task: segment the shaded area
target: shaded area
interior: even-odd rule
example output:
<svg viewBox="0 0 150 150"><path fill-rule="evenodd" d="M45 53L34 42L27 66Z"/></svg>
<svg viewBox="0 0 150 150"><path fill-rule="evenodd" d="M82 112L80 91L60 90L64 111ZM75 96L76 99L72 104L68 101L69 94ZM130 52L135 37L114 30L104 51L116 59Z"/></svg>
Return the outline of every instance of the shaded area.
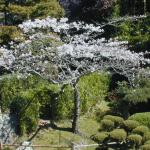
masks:
<svg viewBox="0 0 150 150"><path fill-rule="evenodd" d="M111 79L110 86L109 87L109 91L111 91L117 88L118 84L118 82L120 82L124 81L128 82L127 76L126 78L124 75L122 75L117 73L113 73Z"/></svg>

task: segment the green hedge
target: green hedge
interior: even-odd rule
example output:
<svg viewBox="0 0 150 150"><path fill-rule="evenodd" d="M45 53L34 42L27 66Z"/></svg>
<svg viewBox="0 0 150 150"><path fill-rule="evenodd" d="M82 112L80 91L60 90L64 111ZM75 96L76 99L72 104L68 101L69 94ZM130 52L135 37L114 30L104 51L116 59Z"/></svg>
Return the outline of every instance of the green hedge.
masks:
<svg viewBox="0 0 150 150"><path fill-rule="evenodd" d="M147 112L143 113L137 113L129 117L130 120L133 120L137 121L143 125L144 125L150 128L150 112Z"/></svg>
<svg viewBox="0 0 150 150"><path fill-rule="evenodd" d="M114 122L108 119L103 119L101 122L102 129L108 131L112 130L114 127Z"/></svg>
<svg viewBox="0 0 150 150"><path fill-rule="evenodd" d="M128 140L132 143L136 145L140 145L142 142L142 136L141 136L137 134L132 134L128 136Z"/></svg>
<svg viewBox="0 0 150 150"><path fill-rule="evenodd" d="M105 114L104 119L108 119L114 122L115 124L115 126L119 126L122 125L122 124L124 120L122 117L110 115L106 115Z"/></svg>
<svg viewBox="0 0 150 150"><path fill-rule="evenodd" d="M95 72L88 75L84 76L79 80L78 85L80 90L81 106L81 112L85 113L86 112L93 106L94 106L105 99L108 93L110 81L110 75L108 73L102 72Z"/></svg>
<svg viewBox="0 0 150 150"><path fill-rule="evenodd" d="M146 132L143 137L143 140L146 141L150 140L150 132Z"/></svg>
<svg viewBox="0 0 150 150"><path fill-rule="evenodd" d="M146 126L140 125L142 126L139 126L134 129L133 130L132 132L136 134L138 134L142 136L146 133L149 132L149 128Z"/></svg>
<svg viewBox="0 0 150 150"><path fill-rule="evenodd" d="M123 122L123 126L124 126L126 130L131 131L140 125L140 123L136 121L132 120L127 120Z"/></svg>
<svg viewBox="0 0 150 150"><path fill-rule="evenodd" d="M146 144L142 146L141 145L141 150L150 150L150 144Z"/></svg>
<svg viewBox="0 0 150 150"><path fill-rule="evenodd" d="M100 143L104 142L109 136L110 135L106 132L101 132L97 134L94 136L94 139Z"/></svg>
<svg viewBox="0 0 150 150"><path fill-rule="evenodd" d="M126 131L123 129L114 129L111 133L110 131L110 136L113 140L124 141L126 139L127 135Z"/></svg>

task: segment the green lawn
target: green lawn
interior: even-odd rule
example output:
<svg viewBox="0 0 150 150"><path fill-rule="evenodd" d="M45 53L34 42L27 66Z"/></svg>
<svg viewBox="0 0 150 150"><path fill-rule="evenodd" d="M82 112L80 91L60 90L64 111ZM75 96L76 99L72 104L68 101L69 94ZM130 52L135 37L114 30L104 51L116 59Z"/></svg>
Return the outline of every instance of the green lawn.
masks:
<svg viewBox="0 0 150 150"><path fill-rule="evenodd" d="M58 129L47 128L39 130L39 132L35 135L33 139L31 140L33 145L71 145L72 143L73 142L77 144L94 144L95 142L90 139L90 136L97 133L99 128L99 124L96 120L89 118L82 117L81 119L80 117L80 132L87 136L82 136L74 134L68 130L71 126L71 122L67 120L66 121L56 122ZM28 140L33 136L31 135L29 136L24 136L17 139L16 143L19 143ZM41 147L43 148L35 148L35 150L44 150L53 149L51 148L45 148ZM89 147L91 148L82 148L85 150L90 150L95 148L93 147L94 148ZM67 149L66 147L65 149Z"/></svg>

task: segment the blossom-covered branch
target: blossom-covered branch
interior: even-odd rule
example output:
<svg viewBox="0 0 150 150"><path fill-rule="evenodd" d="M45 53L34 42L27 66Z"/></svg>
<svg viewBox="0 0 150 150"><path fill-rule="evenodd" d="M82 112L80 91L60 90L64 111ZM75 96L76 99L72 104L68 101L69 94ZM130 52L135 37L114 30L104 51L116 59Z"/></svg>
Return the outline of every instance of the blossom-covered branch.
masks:
<svg viewBox="0 0 150 150"><path fill-rule="evenodd" d="M111 39L107 42L104 38L98 39L94 39L93 35L101 34L103 31L101 26L95 26L92 24L86 24L83 22L74 22L68 23L67 18L63 18L59 20L50 17L40 20L36 18L34 22L30 20L22 23L19 26L23 31L27 38L27 40L20 44L10 43L10 50L3 47L0 48L2 55L0 56L1 62L0 66L5 66L13 72L25 73L29 73L33 72L49 79L56 82L61 82L65 81L70 82L74 79L76 79L87 72L91 72L99 70L103 70L112 68L115 71L124 75L130 79L137 73L138 73L142 65L150 63L149 59L144 59L144 53L135 53L128 50L127 42L122 42L115 39ZM59 44L52 44L49 39L59 42ZM57 36L52 35L51 32L59 34L62 39Z"/></svg>

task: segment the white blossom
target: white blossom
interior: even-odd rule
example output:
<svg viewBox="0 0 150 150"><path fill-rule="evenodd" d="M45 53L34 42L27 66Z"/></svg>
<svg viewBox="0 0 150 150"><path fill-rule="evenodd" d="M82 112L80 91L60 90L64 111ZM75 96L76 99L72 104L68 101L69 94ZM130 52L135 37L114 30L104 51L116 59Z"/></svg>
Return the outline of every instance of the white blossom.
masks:
<svg viewBox="0 0 150 150"><path fill-rule="evenodd" d="M131 52L128 48L128 41L120 41L116 39L105 40L104 38L96 38L104 32L101 25L96 26L92 24L86 24L83 22L76 22L68 23L68 18L63 18L59 20L49 17L45 19L36 19L33 21L29 20L19 25L28 39L22 43L17 45L11 41L10 51L5 48L0 48L2 55L0 55L0 66L4 66L7 64L12 70L22 72L30 73L31 71L36 73L42 76L46 76L52 79L52 75L48 72L48 66L54 66L57 70L57 76L54 80L59 82L60 81L71 80L79 77L87 72L91 72L104 69L112 68L117 71L128 77L132 76L140 70L140 65L150 64L150 60L144 58L144 53L139 53ZM56 40L61 41L61 39L49 33L49 31L56 32L56 33L64 36L66 40L62 40L63 44L55 47L52 45L43 45L42 40L48 38L52 38ZM42 42L34 49L33 42L38 40ZM42 32L43 29L48 32Z"/></svg>

